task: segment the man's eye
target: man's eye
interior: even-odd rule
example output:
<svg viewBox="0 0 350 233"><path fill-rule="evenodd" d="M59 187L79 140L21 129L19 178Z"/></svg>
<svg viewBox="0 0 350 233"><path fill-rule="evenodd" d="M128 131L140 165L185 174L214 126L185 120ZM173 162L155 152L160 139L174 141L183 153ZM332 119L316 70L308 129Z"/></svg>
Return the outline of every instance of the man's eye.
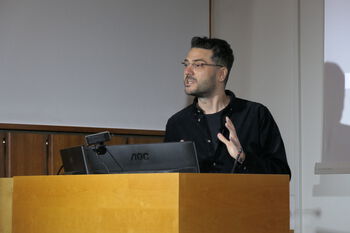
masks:
<svg viewBox="0 0 350 233"><path fill-rule="evenodd" d="M193 65L197 68L199 68L203 66L203 63L194 63Z"/></svg>

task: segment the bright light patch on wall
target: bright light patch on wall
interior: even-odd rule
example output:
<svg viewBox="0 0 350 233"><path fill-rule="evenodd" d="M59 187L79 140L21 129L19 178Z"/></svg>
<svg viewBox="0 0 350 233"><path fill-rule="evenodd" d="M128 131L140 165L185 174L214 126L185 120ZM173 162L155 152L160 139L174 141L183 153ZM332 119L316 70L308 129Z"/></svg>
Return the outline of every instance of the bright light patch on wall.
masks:
<svg viewBox="0 0 350 233"><path fill-rule="evenodd" d="M345 89L350 89L350 73L345 73Z"/></svg>
<svg viewBox="0 0 350 233"><path fill-rule="evenodd" d="M348 125L350 126L350 73L345 73L345 89L344 102L344 106L341 120L341 124Z"/></svg>
<svg viewBox="0 0 350 233"><path fill-rule="evenodd" d="M324 111L328 112L328 116L335 118L333 119L326 119L328 125L336 119L339 121L338 115L333 111L341 111L340 124L344 126L350 126L350 56L349 51L350 47L349 43L350 39L350 29L348 25L350 18L349 12L350 6L350 0L325 0L325 51L324 61L328 63L329 73L327 79L334 78L334 82L332 84L328 82L325 88L327 94L328 101ZM341 90L337 88L344 88L344 93L340 93ZM337 97L342 97L343 102ZM343 132L346 128L341 128ZM333 98L332 100L328 98Z"/></svg>

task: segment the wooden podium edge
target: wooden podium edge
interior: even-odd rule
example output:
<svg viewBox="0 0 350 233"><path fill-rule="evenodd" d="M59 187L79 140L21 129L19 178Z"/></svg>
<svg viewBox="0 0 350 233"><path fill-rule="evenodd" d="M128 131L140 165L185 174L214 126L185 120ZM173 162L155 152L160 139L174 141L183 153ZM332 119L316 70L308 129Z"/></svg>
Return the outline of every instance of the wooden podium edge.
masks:
<svg viewBox="0 0 350 233"><path fill-rule="evenodd" d="M255 218L257 226L261 226L260 231L266 233L290 233L289 175L263 174L203 174L180 174L180 195L179 199L180 207L180 232L186 233L195 232L209 233L219 229L223 232L232 232L233 229L238 232L252 232L250 221L255 219L248 216L258 217L257 213L270 212L276 214L273 219L266 217L272 215L266 215ZM228 224L220 225L216 213L223 213L219 220ZM211 211L206 213L202 203ZM250 191L242 196L242 190ZM238 223L233 226L232 224L233 218ZM256 209L258 212L249 211L249 209ZM265 204L261 204L264 198L266 198ZM254 204L250 204L249 200L254 200ZM209 184L210 188L207 187L203 184ZM261 205L262 208L254 208ZM224 189L225 187L235 187L231 188ZM224 206L231 206L229 209ZM265 207L263 212L260 211ZM228 227L230 224L232 228ZM268 221L260 220L264 219Z"/></svg>
<svg viewBox="0 0 350 233"><path fill-rule="evenodd" d="M12 233L12 206L13 198L12 200L13 192L13 178L0 178L0 233Z"/></svg>

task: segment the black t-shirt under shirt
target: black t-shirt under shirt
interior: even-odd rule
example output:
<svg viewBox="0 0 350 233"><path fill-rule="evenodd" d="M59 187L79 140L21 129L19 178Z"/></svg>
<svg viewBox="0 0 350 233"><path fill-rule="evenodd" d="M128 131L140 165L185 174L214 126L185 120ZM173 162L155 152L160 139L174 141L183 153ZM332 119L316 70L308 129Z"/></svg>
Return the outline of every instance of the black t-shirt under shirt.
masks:
<svg viewBox="0 0 350 233"><path fill-rule="evenodd" d="M218 144L218 140L217 135L221 130L221 121L223 110L222 111L212 114L205 114L206 119L208 124L209 129L212 140L212 144L214 148L215 151L216 149Z"/></svg>

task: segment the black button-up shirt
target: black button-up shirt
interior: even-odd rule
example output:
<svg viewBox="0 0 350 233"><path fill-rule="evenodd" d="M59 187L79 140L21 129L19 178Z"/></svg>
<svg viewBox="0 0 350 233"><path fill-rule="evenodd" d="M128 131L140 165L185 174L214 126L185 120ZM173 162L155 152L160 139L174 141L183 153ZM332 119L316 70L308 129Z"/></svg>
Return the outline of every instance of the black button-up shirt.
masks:
<svg viewBox="0 0 350 233"><path fill-rule="evenodd" d="M277 125L268 109L261 104L238 98L230 91L226 91L226 94L230 96L231 100L229 104L223 111L221 122L221 131L227 139L229 134L224 125L226 115L230 118L235 126L238 137L246 156L245 160L242 164L238 163L235 173L257 173L280 174L291 174L287 161L284 145ZM212 146L213 139L210 132L204 113L197 105L197 99L195 99L193 104L185 108L171 117L167 122L166 129L165 142L174 142L182 140L187 141L193 141L196 147L200 169L201 172L210 172L231 173L235 160L230 156L224 144L219 141L217 147Z"/></svg>

